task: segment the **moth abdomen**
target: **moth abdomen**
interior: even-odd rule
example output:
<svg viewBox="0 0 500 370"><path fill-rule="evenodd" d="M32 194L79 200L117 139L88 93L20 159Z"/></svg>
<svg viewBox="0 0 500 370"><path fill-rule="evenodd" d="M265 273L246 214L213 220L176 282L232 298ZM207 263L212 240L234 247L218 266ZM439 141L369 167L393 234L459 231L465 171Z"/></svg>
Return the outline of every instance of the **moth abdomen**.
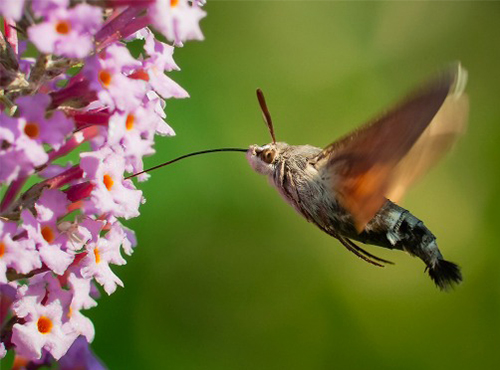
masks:
<svg viewBox="0 0 500 370"><path fill-rule="evenodd" d="M359 235L359 240L365 243L373 244L392 249L404 250L410 254L419 258L426 264L426 270L431 278L439 288L445 290L462 281L462 276L460 272L460 268L455 264L444 259L437 245L435 236L424 224L421 220L416 217L407 210L389 201L388 200L381 210L367 226L365 230Z"/></svg>

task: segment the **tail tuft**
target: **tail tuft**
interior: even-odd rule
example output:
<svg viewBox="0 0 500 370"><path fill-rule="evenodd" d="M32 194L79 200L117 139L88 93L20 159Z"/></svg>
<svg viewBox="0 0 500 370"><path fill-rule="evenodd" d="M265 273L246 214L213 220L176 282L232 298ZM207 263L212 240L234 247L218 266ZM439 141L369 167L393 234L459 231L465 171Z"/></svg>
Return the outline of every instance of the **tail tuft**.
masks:
<svg viewBox="0 0 500 370"><path fill-rule="evenodd" d="M438 259L433 266L428 266L428 273L431 278L438 287L442 290L448 290L453 287L454 284L459 284L462 280L462 275L459 266L454 263L442 259Z"/></svg>

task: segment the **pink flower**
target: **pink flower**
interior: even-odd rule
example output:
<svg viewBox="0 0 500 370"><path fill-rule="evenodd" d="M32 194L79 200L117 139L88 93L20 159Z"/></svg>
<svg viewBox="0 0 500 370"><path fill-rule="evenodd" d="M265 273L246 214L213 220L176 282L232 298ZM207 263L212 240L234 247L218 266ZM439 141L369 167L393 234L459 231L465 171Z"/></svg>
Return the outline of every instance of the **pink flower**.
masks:
<svg viewBox="0 0 500 370"><path fill-rule="evenodd" d="M16 348L16 352L20 355L29 358L39 359L42 354L42 349L46 350L57 360L65 354L75 339L76 337L69 322L63 324L62 320L63 314L63 308L60 301L56 300L46 305L32 302L29 304L28 313L22 316L17 312L18 317L26 319L22 325L18 323L13 326L12 335L12 341Z"/></svg>
<svg viewBox="0 0 500 370"><path fill-rule="evenodd" d="M154 35L150 30L146 28L142 31L139 32L139 36L145 40L144 49L149 57L158 68L164 71L181 70L177 65L173 59L174 47L162 42L157 40Z"/></svg>
<svg viewBox="0 0 500 370"><path fill-rule="evenodd" d="M33 359L39 359L42 354L42 349L47 350L56 360L64 355L78 334L67 318L69 313L69 303L72 295L67 291L62 289L59 281L50 274L50 272L30 279L30 286L23 286L18 289L18 299L13 305L13 310L17 317L23 319L23 323L15 324L13 328L12 342L16 347L16 352L21 355Z"/></svg>
<svg viewBox="0 0 500 370"><path fill-rule="evenodd" d="M43 165L48 161L49 157L45 150L43 144L47 144L57 149L62 145L67 135L71 133L74 127L73 122L65 117L63 113L59 111L54 112L50 118L45 118L45 114L50 102L50 97L45 94L35 94L37 95L20 97L16 101L21 116L17 118L12 118L0 113L0 141L4 142L0 149L0 157L2 164L0 168L0 181L10 182L34 172L34 168Z"/></svg>
<svg viewBox="0 0 500 370"><path fill-rule="evenodd" d="M41 304L45 305L56 300L60 302L66 313L67 313L71 296L70 292L61 288L61 285L58 279L49 272L38 274L28 280L29 285L23 285L19 287L17 291L16 300L13 304L13 309L19 317L24 317L28 315L31 309L33 304Z"/></svg>
<svg viewBox="0 0 500 370"><path fill-rule="evenodd" d="M59 275L62 275L74 259L73 255L67 252L62 249L63 243L67 240L59 233L55 219L52 219L40 222L33 216L29 210L25 209L21 214L23 221L22 227L26 230L29 239L35 242L41 258L44 263L54 272Z"/></svg>
<svg viewBox="0 0 500 370"><path fill-rule="evenodd" d="M48 160L48 156L41 146L33 146L31 141L21 137L16 143L16 145L9 146L5 149L0 149L0 161L2 164L0 167L0 183L5 182L9 183L21 177L26 176L34 172L35 167L43 165Z"/></svg>
<svg viewBox="0 0 500 370"><path fill-rule="evenodd" d="M122 265L126 263L121 254L121 248L122 246L124 251L127 255L131 255L133 251L133 247L135 246L135 236L132 232L128 233L125 231L130 231L123 226L116 220L111 226L109 230L103 238L108 242L108 262L118 265Z"/></svg>
<svg viewBox="0 0 500 370"><path fill-rule="evenodd" d="M148 13L155 28L157 29L169 39L179 45L188 40L203 40L203 35L199 26L199 22L207 14L201 9L197 3L193 4L186 0L172 0L168 1L162 0L156 0L154 4L150 5L148 9Z"/></svg>
<svg viewBox="0 0 500 370"><path fill-rule="evenodd" d="M93 36L98 30L102 23L102 12L101 8L92 6L85 4L79 4L72 8L68 9L61 7L46 12L46 21L42 23L31 26L28 30L28 35L30 39L41 52L48 53L52 53L72 58L82 58L88 55L93 49Z"/></svg>
<svg viewBox="0 0 500 370"><path fill-rule="evenodd" d="M76 333L75 334L84 336L88 342L92 342L95 335L95 331L94 326L91 320L85 316L78 310L71 306L68 316L69 320L68 322L71 326L71 334Z"/></svg>
<svg viewBox="0 0 500 370"><path fill-rule="evenodd" d="M43 164L48 160L48 156L45 151L42 145L31 139L23 130L26 126L24 119L12 118L0 113L0 142L4 143L0 147L0 160L2 164L0 167L0 182L11 182L22 176L30 175L34 170L34 168ZM30 128L26 129L29 133Z"/></svg>
<svg viewBox="0 0 500 370"><path fill-rule="evenodd" d="M97 93L98 100L105 106L107 106L112 110L117 108L123 111L129 110L139 106L146 92L146 83L140 80L128 78L125 74L141 66L140 62L133 58L125 47L116 45L112 45L107 48L105 52L99 55L88 58L82 72L89 82L89 88Z"/></svg>
<svg viewBox="0 0 500 370"><path fill-rule="evenodd" d="M152 105L155 113L156 113L156 133L162 136L174 136L175 134L174 130L169 126L165 120L166 119L166 115L164 111L165 107L165 101L160 98L154 91L149 91L145 99L147 101L143 103L147 105Z"/></svg>
<svg viewBox="0 0 500 370"><path fill-rule="evenodd" d="M165 99L174 98L186 98L190 95L178 84L165 74L162 70L158 68L147 59L144 63L144 71L146 71L148 75L148 81L154 91L156 92Z"/></svg>
<svg viewBox="0 0 500 370"><path fill-rule="evenodd" d="M106 238L112 243L117 243L121 246L123 250L126 255L132 255L133 251L137 244L137 240L134 231L122 225L120 222L116 221L111 227L110 231L106 234Z"/></svg>
<svg viewBox="0 0 500 370"><path fill-rule="evenodd" d="M57 150L64 142L65 138L73 131L74 127L73 121L69 119L60 111L55 111L49 119L45 118L46 110L50 103L51 99L47 94L37 94L36 95L20 97L16 101L21 117L18 121L20 135L25 135L40 145L47 144Z"/></svg>
<svg viewBox="0 0 500 370"><path fill-rule="evenodd" d="M67 199L65 194L61 191L54 189L46 189L42 194L38 200L35 204L35 208L37 215L37 219L41 222L52 222L56 223L58 218L64 216L67 212L67 207L69 203Z"/></svg>
<svg viewBox="0 0 500 370"><path fill-rule="evenodd" d="M68 283L73 296L72 301L70 306L77 310L88 309L97 306L97 302L93 299L91 295L92 289L92 282L90 279L82 277L78 269L72 267L70 272L68 276Z"/></svg>
<svg viewBox="0 0 500 370"><path fill-rule="evenodd" d="M155 152L153 148L154 142L154 136L156 132L157 122L158 117L153 109L150 105L148 110L141 106L127 114L118 112L111 116L108 127L108 134L107 143L124 156L125 160L125 170L132 173L141 171L143 168L142 158Z"/></svg>
<svg viewBox="0 0 500 370"><path fill-rule="evenodd" d="M145 39L144 49L150 57L143 61L143 68L141 69L149 75L147 80L155 91L165 99L172 98L186 98L190 96L184 89L164 73L173 70L179 70L179 68L174 61L173 58L174 47L156 40L151 31L147 30L140 33Z"/></svg>
<svg viewBox="0 0 500 370"><path fill-rule="evenodd" d="M124 180L123 175L125 166L125 162L123 157L115 153L110 148L104 148L98 151L85 153L80 154L81 160L80 166L84 172L84 178L91 181L94 185L90 198L85 204L85 212L88 214L110 214L117 217L123 217L127 219L140 215L138 209L142 199L142 192L135 189L133 183L129 180Z"/></svg>
<svg viewBox="0 0 500 370"><path fill-rule="evenodd" d="M112 294L116 290L116 286L118 285L123 287L123 283L112 271L109 265L110 262L117 264L116 262L120 262L119 264L125 264L125 260L116 258L119 253L119 246L115 245L102 237L97 243L87 244L87 256L83 259L81 264L82 266L81 273L83 277L88 279L93 278L102 286L108 295Z"/></svg>
<svg viewBox="0 0 500 370"><path fill-rule="evenodd" d="M47 293L47 288L49 284L46 279L48 273L44 273L46 274L37 275L29 280L30 285L23 285L17 288L16 296L16 300L12 306L13 311L21 318L29 315L32 306L36 304L40 304L45 297Z"/></svg>
<svg viewBox="0 0 500 370"><path fill-rule="evenodd" d="M18 233L18 229L16 223L4 221L0 219L0 283L7 283L6 272L7 268L12 268L19 273L26 274L37 268L41 268L41 263L39 255L35 248L35 244L33 240L27 239L21 239L14 242L13 238Z"/></svg>

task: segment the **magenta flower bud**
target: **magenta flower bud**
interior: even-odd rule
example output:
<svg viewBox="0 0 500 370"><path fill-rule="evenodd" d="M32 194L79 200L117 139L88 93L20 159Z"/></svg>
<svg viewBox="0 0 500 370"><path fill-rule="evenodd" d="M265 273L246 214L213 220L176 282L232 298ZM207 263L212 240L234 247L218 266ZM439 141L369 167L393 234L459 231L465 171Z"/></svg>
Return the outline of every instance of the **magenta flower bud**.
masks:
<svg viewBox="0 0 500 370"><path fill-rule="evenodd" d="M72 202L76 202L84 199L89 197L91 195L93 188L94 190L94 185L90 182L83 182L85 183L80 183L70 187L70 188L66 190L67 198Z"/></svg>
<svg viewBox="0 0 500 370"><path fill-rule="evenodd" d="M48 108L56 108L65 103L69 101L77 101L82 106L86 106L92 102L96 100L96 95L94 91L89 88L89 81L81 74L79 74L72 78L71 78L68 84L65 88L50 93L52 100L51 106Z"/></svg>
<svg viewBox="0 0 500 370"><path fill-rule="evenodd" d="M111 17L103 26L100 31L96 34L95 39L98 51L100 51L113 44L123 38L127 38L131 35L147 26L150 21L148 17L140 16L145 6L147 6L147 2L136 2L135 6L130 6L121 11L116 11L113 17Z"/></svg>
<svg viewBox="0 0 500 370"><path fill-rule="evenodd" d="M52 161L67 154L82 144L92 139L100 133L99 128L94 125L93 126L82 128L81 130L74 133L59 149L55 151L49 152L49 160Z"/></svg>

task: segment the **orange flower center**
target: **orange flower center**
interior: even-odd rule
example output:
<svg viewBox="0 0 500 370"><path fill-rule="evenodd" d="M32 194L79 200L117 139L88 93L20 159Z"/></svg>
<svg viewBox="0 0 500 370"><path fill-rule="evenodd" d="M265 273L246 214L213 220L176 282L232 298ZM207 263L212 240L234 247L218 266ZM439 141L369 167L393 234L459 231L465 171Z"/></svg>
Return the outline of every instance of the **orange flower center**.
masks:
<svg viewBox="0 0 500 370"><path fill-rule="evenodd" d="M41 316L38 320L37 325L39 332L43 334L46 334L50 333L51 330L53 325L52 321L48 318L44 316Z"/></svg>
<svg viewBox="0 0 500 370"><path fill-rule="evenodd" d="M112 178L107 174L106 173L103 177L103 182L109 192L111 190L114 184L114 182Z"/></svg>
<svg viewBox="0 0 500 370"><path fill-rule="evenodd" d="M128 114L128 115L126 119L126 128L127 130L131 130L134 127L135 117L133 114Z"/></svg>
<svg viewBox="0 0 500 370"><path fill-rule="evenodd" d="M178 5L179 1L180 0L170 0L170 3L171 7L176 7Z"/></svg>
<svg viewBox="0 0 500 370"><path fill-rule="evenodd" d="M101 70L99 73L98 77L100 82L103 86L107 88L111 83L112 78L111 74L107 71L105 70Z"/></svg>
<svg viewBox="0 0 500 370"><path fill-rule="evenodd" d="M60 21L56 24L55 28L57 33L64 35L68 34L71 30L71 24L67 21Z"/></svg>
<svg viewBox="0 0 500 370"><path fill-rule="evenodd" d="M25 125L24 130L25 134L32 139L34 139L38 137L40 132L38 124L34 122L29 122Z"/></svg>
<svg viewBox="0 0 500 370"><path fill-rule="evenodd" d="M2 257L4 255L5 251L5 244L4 242L0 242L0 257Z"/></svg>
<svg viewBox="0 0 500 370"><path fill-rule="evenodd" d="M94 250L95 260L97 264L100 263L101 258L100 256L99 249L96 247Z"/></svg>
<svg viewBox="0 0 500 370"><path fill-rule="evenodd" d="M51 227L49 226L45 226L41 229L41 233L43 237L48 243L52 243L54 241L55 237L55 235Z"/></svg>

